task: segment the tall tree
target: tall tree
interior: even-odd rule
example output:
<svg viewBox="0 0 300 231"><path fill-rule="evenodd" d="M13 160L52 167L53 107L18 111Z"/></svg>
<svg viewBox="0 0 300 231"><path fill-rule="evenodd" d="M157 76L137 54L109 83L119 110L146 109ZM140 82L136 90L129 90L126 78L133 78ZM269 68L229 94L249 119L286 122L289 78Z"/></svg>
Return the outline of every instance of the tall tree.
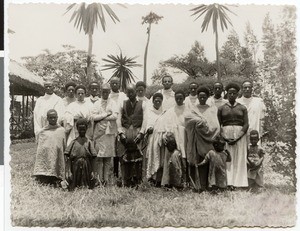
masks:
<svg viewBox="0 0 300 231"><path fill-rule="evenodd" d="M257 38L253 31L253 30L249 22L247 22L246 25L246 30L244 34L244 39L246 46L251 53L252 54L252 58L255 64L257 61L257 52L259 47L259 43Z"/></svg>
<svg viewBox="0 0 300 231"><path fill-rule="evenodd" d="M181 56L176 55L172 57L165 61L161 62L162 67L170 67L178 69L185 73L189 76L193 78L201 77L206 76L206 77L214 75L216 71L214 65L208 61L206 57L205 56L204 47L197 41L195 41L195 42L192 46L190 51L185 55L181 55Z"/></svg>
<svg viewBox="0 0 300 231"><path fill-rule="evenodd" d="M27 56L22 58L25 62L25 67L32 72L40 76L45 80L49 80L53 81L55 88L56 94L63 95L62 89L67 81L71 80L77 83L88 84L87 80L84 75L85 70L86 69L82 67L82 63L86 60L87 52L82 50L78 50L73 47L69 45L63 45L63 50L55 53L53 53L49 50L45 50L40 54L36 56ZM91 63L90 69L92 68L93 75L91 76L91 80L100 82L104 81L98 68L98 63L94 59Z"/></svg>
<svg viewBox="0 0 300 231"><path fill-rule="evenodd" d="M191 16L197 15L196 20L202 16L204 14L205 14L204 19L201 26L201 32L207 31L210 22L212 22L213 31L215 34L215 40L216 58L217 66L218 80L222 79L221 78L220 60L219 58L218 37L218 19L222 30L223 32L225 28L228 29L228 22L231 26L232 25L231 21L226 12L230 12L234 14L229 8L223 5L218 4L214 3L209 5L202 4L190 10L194 12Z"/></svg>
<svg viewBox="0 0 300 231"><path fill-rule="evenodd" d="M243 76L249 78L253 78L256 72L255 64L254 63L252 59L252 56L250 52L247 47L243 47L240 43L238 35L233 29L228 36L228 37L221 49L220 55L222 67L221 71L222 75L231 76Z"/></svg>
<svg viewBox="0 0 300 231"><path fill-rule="evenodd" d="M295 103L296 83L296 10L296 6L287 6L283 9L281 17L282 21L277 26L273 24L269 14L265 17L263 25L263 60L261 63L261 76L264 80L265 84L264 95L264 99L266 103L266 113L265 126L269 134L268 138L271 146L270 153L273 153L272 158L274 162L273 169L281 173L286 176L291 176L295 187L296 183L295 170L295 165L296 129Z"/></svg>
<svg viewBox="0 0 300 231"><path fill-rule="evenodd" d="M75 7L75 9L70 19L70 22L74 21L74 25L81 33L82 29L86 35L87 33L89 40L88 44L87 61L86 59L87 67L87 73L86 73L88 81L90 80L92 74L91 63L92 56L93 40L93 34L95 29L98 25L98 22L100 22L104 33L106 29L106 23L104 11L105 11L114 23L119 22L120 20L108 4L94 3L88 4L84 3L78 4L74 3L67 7L65 14ZM124 7L124 5L118 4L120 5Z"/></svg>
<svg viewBox="0 0 300 231"><path fill-rule="evenodd" d="M112 77L116 76L120 79L121 91L125 91L128 85L129 84L133 82L135 77L132 71L131 72L131 68L136 67L140 67L141 65L142 64L138 64L135 60L138 56L133 57L129 57L125 56L120 51L120 55L115 56L113 55L107 55L108 59L101 59L107 63L107 64L103 65L104 69L102 69L102 71L109 70L113 70L113 72Z"/></svg>
<svg viewBox="0 0 300 231"><path fill-rule="evenodd" d="M151 26L153 23L158 24L158 21L162 19L164 17L158 15L153 12L151 12L147 15L142 17L142 25L144 24L148 24L147 30L148 38L147 36L147 41L145 49L144 58L144 77L143 79L146 84L147 78L147 57L149 44L150 40Z"/></svg>

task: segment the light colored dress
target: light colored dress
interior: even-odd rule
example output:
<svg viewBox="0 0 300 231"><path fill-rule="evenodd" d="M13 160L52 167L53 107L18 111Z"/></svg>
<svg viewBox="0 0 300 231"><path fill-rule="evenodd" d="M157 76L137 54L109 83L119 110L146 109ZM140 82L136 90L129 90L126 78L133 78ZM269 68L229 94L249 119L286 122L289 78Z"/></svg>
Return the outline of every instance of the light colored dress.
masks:
<svg viewBox="0 0 300 231"><path fill-rule="evenodd" d="M66 129L70 129L71 127L71 130L67 139L67 146L78 136L78 132L76 126L76 122L79 118L83 118L88 120L89 122L91 119L91 107L90 102L86 101L79 101L77 100L67 106L64 116L64 125ZM87 131L86 135L89 139L91 135L92 134L87 134L89 133Z"/></svg>
<svg viewBox="0 0 300 231"><path fill-rule="evenodd" d="M159 156L156 154L159 152L158 139L161 139L161 136L158 135L153 131L153 134L148 135L146 155L147 160L146 177L148 180L155 172L155 168L157 171L159 164ZM157 131L156 126L157 120L162 116L163 112L161 107L157 110L152 106L153 107L149 107L146 114L147 116L147 120L146 131L151 127L156 131Z"/></svg>
<svg viewBox="0 0 300 231"><path fill-rule="evenodd" d="M161 181L162 185L169 184L168 180L169 178L168 164L170 156L167 155L168 151L163 142L168 133L172 133L174 135L176 142L178 151L181 153L182 158L186 158L185 145L185 117L188 110L186 106L184 105L179 106L175 105L160 116L155 123L154 127L153 136L153 140L151 144L148 148L149 149L148 154L147 179L154 176L160 168L163 168L163 173ZM156 180L160 181L161 180L157 178Z"/></svg>
<svg viewBox="0 0 300 231"><path fill-rule="evenodd" d="M65 107L65 108L71 103L76 101L76 98L75 97L71 98L70 98L66 96L66 97L63 98L62 101L63 99L63 103Z"/></svg>
<svg viewBox="0 0 300 231"><path fill-rule="evenodd" d="M38 98L35 105L34 112L34 129L35 135L37 139L38 134L42 129L44 127L48 125L49 124L47 120L47 112L51 109L55 109L58 115L58 124L62 121L64 110L64 106L62 98L53 93L52 95L46 94L43 96Z"/></svg>
<svg viewBox="0 0 300 231"><path fill-rule="evenodd" d="M53 176L64 181L65 177L65 168L64 151L66 147L65 132L64 128L59 125L46 125L40 132L38 138L38 144L35 162L33 175L36 176L42 175L45 176Z"/></svg>

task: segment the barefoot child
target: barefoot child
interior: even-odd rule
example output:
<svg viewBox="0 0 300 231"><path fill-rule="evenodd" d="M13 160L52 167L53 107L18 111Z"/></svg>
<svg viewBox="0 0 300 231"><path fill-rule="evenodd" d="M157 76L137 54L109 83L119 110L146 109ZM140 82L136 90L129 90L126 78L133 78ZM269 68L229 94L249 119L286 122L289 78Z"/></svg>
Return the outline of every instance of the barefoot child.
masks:
<svg viewBox="0 0 300 231"><path fill-rule="evenodd" d="M263 165L262 165L264 157L264 150L258 145L259 139L259 134L257 130L252 130L250 133L250 143L248 149L248 153L247 157L248 163L248 183L250 188L255 188L262 187L263 185Z"/></svg>
<svg viewBox="0 0 300 231"><path fill-rule="evenodd" d="M56 110L50 109L47 113L47 120L49 124L42 128L42 130L38 133L37 138L38 144L35 163L33 176L42 183L48 184L52 184L56 185L65 179L65 169L64 152L66 143L65 134L65 129L57 124L58 116Z"/></svg>
<svg viewBox="0 0 300 231"><path fill-rule="evenodd" d="M129 187L133 187L136 186L141 183L142 177L142 154L138 147L136 143L133 139L128 139L125 145L125 152L121 159L121 160L122 182L123 186Z"/></svg>
<svg viewBox="0 0 300 231"><path fill-rule="evenodd" d="M230 153L226 150L224 150L225 144L226 144L222 137L216 137L216 138L213 142L214 150L210 150L206 155L204 159L199 165L200 166L205 164L209 162L208 184L209 188L214 190L217 189L225 189L227 186L226 166L226 162L230 162L231 158Z"/></svg>
<svg viewBox="0 0 300 231"><path fill-rule="evenodd" d="M94 175L92 171L91 160L96 157L97 154L95 150L91 141L86 137L86 133L88 125L87 119L78 119L76 126L78 131L79 135L76 139L72 141L65 151L65 155L67 160L66 169L66 177L70 186L69 189L72 190L76 187L84 186L90 188L90 189L94 187L94 183L93 181Z"/></svg>
<svg viewBox="0 0 300 231"><path fill-rule="evenodd" d="M166 145L167 151L165 154L164 164L163 169L163 174L162 178L161 185L167 187L171 187L182 188L184 185L186 180L185 179L185 168L184 161L182 157L182 153L177 149L177 145L176 140L173 134L168 134L166 137Z"/></svg>

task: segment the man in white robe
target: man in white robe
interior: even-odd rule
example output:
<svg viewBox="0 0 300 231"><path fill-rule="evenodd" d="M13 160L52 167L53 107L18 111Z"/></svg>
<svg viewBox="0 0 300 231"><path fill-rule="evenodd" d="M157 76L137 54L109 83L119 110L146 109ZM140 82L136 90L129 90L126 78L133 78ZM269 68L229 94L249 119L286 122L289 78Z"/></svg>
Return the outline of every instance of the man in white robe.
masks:
<svg viewBox="0 0 300 231"><path fill-rule="evenodd" d="M112 77L110 80L111 93L110 94L108 100L109 100L114 104L117 109L118 113L120 108L123 103L123 101L127 99L127 97L125 93L124 92L120 92L120 79L117 77ZM119 174L119 156L117 156L118 149L116 144L116 155L113 160L114 162L114 174L117 178ZM116 143L117 145L117 140Z"/></svg>
<svg viewBox="0 0 300 231"><path fill-rule="evenodd" d="M206 104L210 106L216 106L217 108L225 104L228 101L222 96L223 90L223 84L220 82L215 82L213 87L214 95L208 98Z"/></svg>
<svg viewBox="0 0 300 231"><path fill-rule="evenodd" d="M100 86L98 82L94 81L90 83L89 88L90 97L87 98L87 101L91 103L91 108L94 104L94 103L98 101L99 99L100 90Z"/></svg>
<svg viewBox="0 0 300 231"><path fill-rule="evenodd" d="M256 130L259 132L259 136L262 137L263 133L263 129L265 114L266 108L262 98L258 97L253 97L252 94L253 89L253 85L251 81L244 81L242 85L243 96L239 99L237 99L237 101L246 107L248 112L249 126L249 128L247 132L247 140L249 144L249 139L250 133L252 130Z"/></svg>
<svg viewBox="0 0 300 231"><path fill-rule="evenodd" d="M145 95L146 91L146 86L145 82L141 81L138 81L136 84L136 92L138 101L145 101L146 103L150 101L149 100Z"/></svg>
<svg viewBox="0 0 300 231"><path fill-rule="evenodd" d="M173 78L169 75L165 75L162 79L162 84L164 88L156 92L160 92L163 96L162 110L165 111L169 109L174 106L175 106L175 96L174 92L171 87L172 87L173 83ZM149 102L152 103L153 100L152 97L151 97Z"/></svg>
<svg viewBox="0 0 300 231"><path fill-rule="evenodd" d="M44 96L38 98L35 105L34 112L34 130L36 138L41 130L42 130L42 128L49 124L47 120L47 112L51 109L52 109L56 110L58 117L58 124L61 124L62 122L63 115L64 111L64 106L62 98L58 96L54 93L54 87L52 82L48 81L47 80L44 84L45 94Z"/></svg>

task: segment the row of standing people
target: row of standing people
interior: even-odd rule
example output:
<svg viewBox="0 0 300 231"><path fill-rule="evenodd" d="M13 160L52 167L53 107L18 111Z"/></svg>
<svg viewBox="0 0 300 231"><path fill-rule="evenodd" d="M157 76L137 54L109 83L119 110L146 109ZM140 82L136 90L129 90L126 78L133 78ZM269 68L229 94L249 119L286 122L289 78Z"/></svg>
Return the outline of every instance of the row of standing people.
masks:
<svg viewBox="0 0 300 231"><path fill-rule="evenodd" d="M113 78L109 85L103 85L101 93L103 97L99 98L95 94L100 86L96 83L90 85L91 97L85 98L86 89L82 86L75 86L71 84L66 85L67 92L72 93L76 92L77 100L72 99L71 94L63 99L65 103L70 103L63 112L59 107L59 98L53 92L53 86L49 83L45 83L46 95L37 101L35 111L35 122L45 120L46 108L39 119L40 107L52 108L58 111L58 122L64 125L68 147L73 145L78 132L75 125L76 121L80 118L86 118L90 123L86 132L87 137L92 140L96 158L91 162L95 180L104 184L108 181L111 157L115 160L114 169L117 176L120 159L121 164L123 185L133 185L141 179L139 175L140 164L141 155L131 153L138 153L144 149L144 174L147 179L152 179L158 184L168 186L175 180L177 185L189 181L196 187L204 189L210 186L209 165L200 165L205 159L206 154L214 149L213 142L220 133L226 142L226 149L230 151L232 158L231 163L227 163L227 168L226 172L228 185L239 187L244 187L248 185L247 178L247 140L246 135L247 131L256 130L262 134L263 104L261 100L251 95L252 87L251 81L243 83L244 96L239 101L245 101L246 108L235 101L240 87L230 83L226 88L229 102L222 98L223 85L217 82L214 86L214 96L209 98L208 88L200 87L195 83L190 84L190 94L186 99L183 91L173 92L171 88L173 81L171 77L167 75L162 81L164 88L158 92L148 101L144 94L146 86L140 82L135 86L127 89L127 101L125 94L119 91L119 79ZM248 118L249 110L258 122L253 122L254 118L250 118L250 129L248 129ZM35 165L35 175L44 175L39 169L39 164ZM43 129L35 124L36 137ZM174 177L177 173L182 177L181 181ZM69 155L71 148L67 148ZM257 120L259 110L260 114ZM49 100L52 96L53 100Z"/></svg>

